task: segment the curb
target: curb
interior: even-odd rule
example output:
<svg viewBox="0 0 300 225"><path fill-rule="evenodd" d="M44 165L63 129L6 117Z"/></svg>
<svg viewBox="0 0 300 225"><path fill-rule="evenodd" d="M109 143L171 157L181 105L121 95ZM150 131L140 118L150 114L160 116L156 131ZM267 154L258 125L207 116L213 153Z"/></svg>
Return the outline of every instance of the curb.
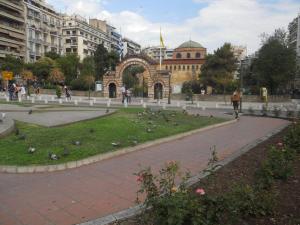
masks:
<svg viewBox="0 0 300 225"><path fill-rule="evenodd" d="M2 126L3 124L4 128L1 132L0 130L0 138L2 138L8 135L15 130L15 124L14 120L7 118L5 118L5 122L2 122L1 125Z"/></svg>
<svg viewBox="0 0 300 225"><path fill-rule="evenodd" d="M120 224L117 222L131 218L137 215L144 209L144 204L140 204L135 206L116 213L111 214L107 216L99 218L95 220L90 221L78 224L76 225L111 225L114 223ZM229 156L218 163L222 167L217 167L216 171L228 164L258 145L263 142L267 140L271 137L280 132L288 126L289 126L289 124L287 125L283 125L264 136L243 147L239 150ZM190 187L197 183L200 180L204 178L210 174L208 172L204 172L202 171L201 173L190 178L187 182L187 186Z"/></svg>
<svg viewBox="0 0 300 225"><path fill-rule="evenodd" d="M114 152L111 152L97 155L80 160L60 164L40 166L41 165L33 166L0 166L0 172L9 173L25 173L48 172L61 171L63 170L76 168L94 163L108 159L144 149L150 147L160 144L172 141L177 139L186 137L197 133L202 132L215 128L228 125L236 122L238 120L232 120L212 125L202 128L171 136L152 141L147 142L133 147L127 147Z"/></svg>

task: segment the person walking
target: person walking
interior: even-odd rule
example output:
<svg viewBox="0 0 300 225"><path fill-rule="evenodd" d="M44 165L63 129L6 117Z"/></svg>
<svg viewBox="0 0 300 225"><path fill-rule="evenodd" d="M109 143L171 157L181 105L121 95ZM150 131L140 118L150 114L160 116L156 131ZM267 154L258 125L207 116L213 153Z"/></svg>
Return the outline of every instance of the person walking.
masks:
<svg viewBox="0 0 300 225"><path fill-rule="evenodd" d="M71 100L71 95L70 90L65 84L64 88L65 92L65 97L66 95L67 100Z"/></svg>
<svg viewBox="0 0 300 225"><path fill-rule="evenodd" d="M124 85L121 87L122 98L122 102L123 104L126 96L126 89Z"/></svg>
<svg viewBox="0 0 300 225"><path fill-rule="evenodd" d="M26 90L23 84L22 84L20 88L20 93L21 97L20 95L21 99L24 97L25 99L26 95Z"/></svg>
<svg viewBox="0 0 300 225"><path fill-rule="evenodd" d="M239 109L240 95L238 91L236 90L231 97L231 102L233 105L234 112L236 120L239 116L239 111L238 111Z"/></svg>

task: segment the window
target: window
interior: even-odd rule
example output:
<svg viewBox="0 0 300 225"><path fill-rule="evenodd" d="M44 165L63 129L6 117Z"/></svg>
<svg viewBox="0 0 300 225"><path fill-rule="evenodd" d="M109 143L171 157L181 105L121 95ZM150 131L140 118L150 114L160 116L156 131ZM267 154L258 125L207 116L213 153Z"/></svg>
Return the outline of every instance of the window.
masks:
<svg viewBox="0 0 300 225"><path fill-rule="evenodd" d="M187 58L191 58L191 54L189 53L187 53Z"/></svg>
<svg viewBox="0 0 300 225"><path fill-rule="evenodd" d="M182 58L181 53L177 53L176 56L177 60L178 59Z"/></svg>
<svg viewBox="0 0 300 225"><path fill-rule="evenodd" d="M72 23L69 23L69 26L72 26Z"/></svg>
<svg viewBox="0 0 300 225"><path fill-rule="evenodd" d="M84 33L80 31L80 35L83 35Z"/></svg>
<svg viewBox="0 0 300 225"><path fill-rule="evenodd" d="M71 52L71 48L66 48L66 52L69 53Z"/></svg>
<svg viewBox="0 0 300 225"><path fill-rule="evenodd" d="M74 35L76 35L76 30L73 30L72 33Z"/></svg>
<svg viewBox="0 0 300 225"><path fill-rule="evenodd" d="M174 65L174 70L176 70L176 65Z"/></svg>
<svg viewBox="0 0 300 225"><path fill-rule="evenodd" d="M66 34L70 34L70 31L66 31Z"/></svg>
<svg viewBox="0 0 300 225"><path fill-rule="evenodd" d="M70 39L66 39L66 43L71 43L71 40Z"/></svg>
<svg viewBox="0 0 300 225"><path fill-rule="evenodd" d="M201 55L198 51L196 54L196 58L200 58L201 56Z"/></svg>
<svg viewBox="0 0 300 225"><path fill-rule="evenodd" d="M187 67L187 70L191 69L190 68L189 64Z"/></svg>
<svg viewBox="0 0 300 225"><path fill-rule="evenodd" d="M165 69L168 70L168 66L166 64Z"/></svg>
<svg viewBox="0 0 300 225"><path fill-rule="evenodd" d="M198 64L197 66L196 64L196 70L200 69L199 68Z"/></svg>
<svg viewBox="0 0 300 225"><path fill-rule="evenodd" d="M178 69L179 70L181 70L181 66L179 64Z"/></svg>
<svg viewBox="0 0 300 225"><path fill-rule="evenodd" d="M192 65L192 70L196 69L195 68L195 65Z"/></svg>
<svg viewBox="0 0 300 225"><path fill-rule="evenodd" d="M182 69L185 70L185 65L183 65Z"/></svg>

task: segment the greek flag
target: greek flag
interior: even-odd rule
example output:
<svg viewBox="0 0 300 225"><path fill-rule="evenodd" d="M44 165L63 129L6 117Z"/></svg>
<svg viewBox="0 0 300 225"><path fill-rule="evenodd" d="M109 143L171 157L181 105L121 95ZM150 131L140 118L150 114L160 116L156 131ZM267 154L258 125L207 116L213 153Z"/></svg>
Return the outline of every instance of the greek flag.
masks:
<svg viewBox="0 0 300 225"><path fill-rule="evenodd" d="M123 42L121 39L119 44L120 48L119 53L120 61L121 61L123 57L123 53L124 47Z"/></svg>

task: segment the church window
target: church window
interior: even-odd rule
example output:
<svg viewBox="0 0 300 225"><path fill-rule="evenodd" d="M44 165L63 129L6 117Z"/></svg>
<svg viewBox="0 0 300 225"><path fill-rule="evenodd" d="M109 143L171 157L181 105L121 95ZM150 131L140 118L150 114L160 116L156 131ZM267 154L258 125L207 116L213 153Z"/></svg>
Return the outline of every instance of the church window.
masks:
<svg viewBox="0 0 300 225"><path fill-rule="evenodd" d="M196 58L200 58L201 56L201 55L198 51L196 54Z"/></svg>
<svg viewBox="0 0 300 225"><path fill-rule="evenodd" d="M182 58L181 53L177 53L176 56L177 59L181 59Z"/></svg>
<svg viewBox="0 0 300 225"><path fill-rule="evenodd" d="M187 53L187 57L188 59L191 58L191 54L189 53Z"/></svg>
<svg viewBox="0 0 300 225"><path fill-rule="evenodd" d="M185 70L185 65L183 65L182 69Z"/></svg>
<svg viewBox="0 0 300 225"><path fill-rule="evenodd" d="M181 70L181 66L179 64L178 69L179 70Z"/></svg>
<svg viewBox="0 0 300 225"><path fill-rule="evenodd" d="M187 67L187 70L191 69L190 68L189 64Z"/></svg>

